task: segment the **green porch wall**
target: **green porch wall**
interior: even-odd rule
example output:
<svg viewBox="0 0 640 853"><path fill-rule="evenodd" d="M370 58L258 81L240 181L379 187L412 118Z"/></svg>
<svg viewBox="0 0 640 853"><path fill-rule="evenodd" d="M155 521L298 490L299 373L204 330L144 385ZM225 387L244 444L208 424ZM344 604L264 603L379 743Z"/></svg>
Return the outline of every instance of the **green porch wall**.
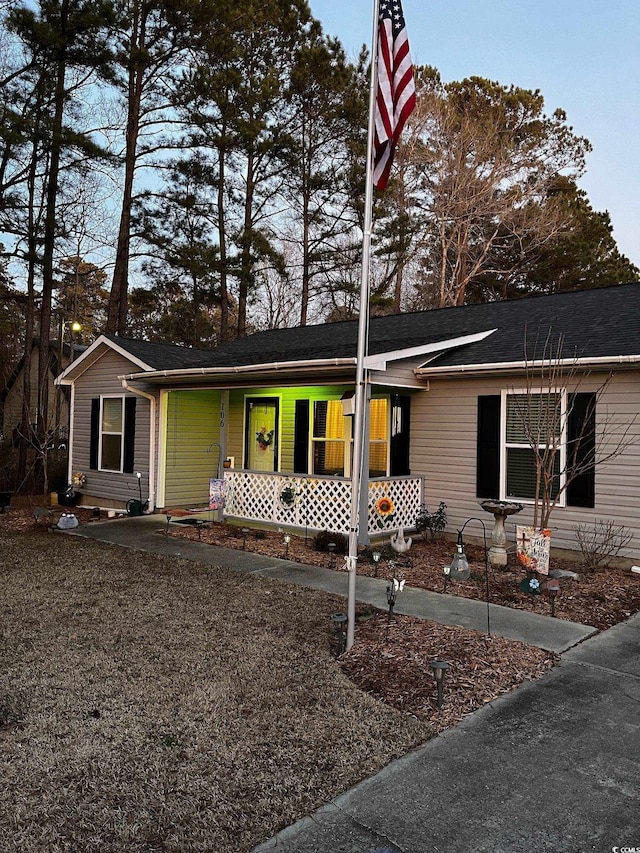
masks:
<svg viewBox="0 0 640 853"><path fill-rule="evenodd" d="M165 490L165 506L199 507L208 504L209 490L209 478L217 476L218 458L218 447L213 447L208 451L212 443L220 441L220 390L180 390L169 392L167 404Z"/></svg>
<svg viewBox="0 0 640 853"><path fill-rule="evenodd" d="M235 390L230 390L229 418L228 454L235 458L235 466L239 468L243 467L244 443L244 420L245 400L249 397L277 397L280 402L280 422L279 471L286 474L293 472L294 434L295 402L299 400L340 400L345 390L354 386L329 386L277 387Z"/></svg>

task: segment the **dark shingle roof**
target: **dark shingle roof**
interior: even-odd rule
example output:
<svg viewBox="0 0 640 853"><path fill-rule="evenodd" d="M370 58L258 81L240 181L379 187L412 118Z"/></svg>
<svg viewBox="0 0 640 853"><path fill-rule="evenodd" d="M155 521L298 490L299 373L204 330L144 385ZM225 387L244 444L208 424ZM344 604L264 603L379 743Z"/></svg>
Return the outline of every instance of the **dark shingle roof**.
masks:
<svg viewBox="0 0 640 853"><path fill-rule="evenodd" d="M203 366L205 360L210 357L210 351L193 349L186 347L172 344L151 342L110 335L105 335L106 338L153 369L158 370L169 370L177 368L186 368Z"/></svg>
<svg viewBox="0 0 640 853"><path fill-rule="evenodd" d="M493 329L498 330L482 341L444 352L433 362L434 366L514 362L523 361L525 329L530 340L538 338L542 343L549 329L564 336L563 356L598 357L640 354L640 283L603 288L375 318L370 321L369 354L407 349ZM242 338L209 351L114 338L121 346L157 370L197 367L227 367L293 361L356 357L358 321L345 322L267 331Z"/></svg>

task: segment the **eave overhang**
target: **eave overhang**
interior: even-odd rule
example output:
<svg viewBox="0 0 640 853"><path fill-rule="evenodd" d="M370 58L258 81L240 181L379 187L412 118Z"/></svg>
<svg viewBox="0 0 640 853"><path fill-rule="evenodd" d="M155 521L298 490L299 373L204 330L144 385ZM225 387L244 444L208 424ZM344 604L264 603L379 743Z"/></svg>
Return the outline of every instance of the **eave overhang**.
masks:
<svg viewBox="0 0 640 853"><path fill-rule="evenodd" d="M231 387L235 385L244 385L253 381L262 383L272 378L280 384L298 384L305 379L316 379L321 376L339 377L352 382L355 375L356 361L355 357L309 361L285 362L275 362L263 364L164 370L156 370L127 374L119 378L129 381L141 382L165 387L183 385L205 385L209 387Z"/></svg>

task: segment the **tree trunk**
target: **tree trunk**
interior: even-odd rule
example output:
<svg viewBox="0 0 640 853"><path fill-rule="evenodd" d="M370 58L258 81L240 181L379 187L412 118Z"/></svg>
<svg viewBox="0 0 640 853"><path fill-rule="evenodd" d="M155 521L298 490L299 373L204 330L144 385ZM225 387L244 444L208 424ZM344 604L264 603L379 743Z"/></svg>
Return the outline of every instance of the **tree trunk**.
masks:
<svg viewBox="0 0 640 853"><path fill-rule="evenodd" d="M128 60L128 80L127 121L125 147L125 172L122 203L111 291L109 301L108 316L106 330L108 334L126 334L128 307L128 286L130 251L131 215L134 181L140 125L140 115L144 77L144 67L142 62L134 59L134 55L143 55L146 47L146 34L145 19L136 3L132 27L131 50Z"/></svg>
<svg viewBox="0 0 640 853"><path fill-rule="evenodd" d="M54 96L54 115L52 125L52 135L49 173L46 192L46 202L43 244L42 293L41 301L39 336L40 340L38 373L38 402L37 425L39 435L45 435L48 430L49 378L49 346L54 268L54 250L56 234L56 206L62 142L62 133L65 95L66 59L64 51L56 63L56 80ZM66 34L69 6L69 0L63 0L60 11L60 27L62 40L66 39Z"/></svg>
<svg viewBox="0 0 640 853"><path fill-rule="evenodd" d="M219 160L218 171L218 181L217 204L220 264L220 320L219 343L226 343L229 339L229 308L227 275L226 212L224 195L226 156L225 146L221 143L218 153ZM226 136L226 122L223 122L220 139L224 140Z"/></svg>
<svg viewBox="0 0 640 853"><path fill-rule="evenodd" d="M254 151L250 149L247 156L246 185L246 192L244 208L244 220L241 244L240 279L239 284L237 337L246 336L246 312L253 265L251 256L252 240L251 234L252 230L252 219L254 184Z"/></svg>

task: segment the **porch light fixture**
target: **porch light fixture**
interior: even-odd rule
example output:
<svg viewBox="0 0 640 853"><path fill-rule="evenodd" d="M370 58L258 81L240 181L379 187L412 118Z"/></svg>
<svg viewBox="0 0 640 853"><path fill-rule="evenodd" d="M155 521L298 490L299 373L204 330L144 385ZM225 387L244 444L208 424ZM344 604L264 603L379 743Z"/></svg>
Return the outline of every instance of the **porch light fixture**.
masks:
<svg viewBox="0 0 640 853"><path fill-rule="evenodd" d="M371 555L374 565L374 577L378 577L378 571L379 565L381 558L381 553L377 551L373 551Z"/></svg>
<svg viewBox="0 0 640 853"><path fill-rule="evenodd" d="M291 538L290 534L286 533L284 536L285 552L285 558L287 558L288 560L289 554L289 547L291 539Z"/></svg>
<svg viewBox="0 0 640 853"><path fill-rule="evenodd" d="M332 622L334 634L334 639L338 657L344 653L346 649L347 627L348 618L346 614L342 613L337 613L332 616Z"/></svg>
<svg viewBox="0 0 640 853"><path fill-rule="evenodd" d="M246 550L246 547L247 537L249 533L250 532L248 528L242 528L241 531L243 538L243 550Z"/></svg>
<svg viewBox="0 0 640 853"><path fill-rule="evenodd" d="M458 531L456 547L456 551L452 559L449 567L445 567L445 590L446 592L446 584L448 579L459 580L467 580L470 576L470 567L464 551L462 535L467 525L472 521L476 521L482 526L483 532L484 555L485 571L485 592L487 615L487 635L491 637L490 618L489 591L488 558L486 532L486 528L484 522L479 518L473 517L468 519ZM446 568L450 568L447 574Z"/></svg>
<svg viewBox="0 0 640 853"><path fill-rule="evenodd" d="M327 549L330 555L330 569L335 569L335 564L336 560L335 559L336 543L331 542L327 544Z"/></svg>
<svg viewBox="0 0 640 853"><path fill-rule="evenodd" d="M342 394L341 401L344 416L351 416L355 414L355 391L348 391Z"/></svg>
<svg viewBox="0 0 640 853"><path fill-rule="evenodd" d="M446 671L449 667L449 663L445 661L435 660L430 663L430 665L437 687L437 706L440 710L443 704L443 685Z"/></svg>

